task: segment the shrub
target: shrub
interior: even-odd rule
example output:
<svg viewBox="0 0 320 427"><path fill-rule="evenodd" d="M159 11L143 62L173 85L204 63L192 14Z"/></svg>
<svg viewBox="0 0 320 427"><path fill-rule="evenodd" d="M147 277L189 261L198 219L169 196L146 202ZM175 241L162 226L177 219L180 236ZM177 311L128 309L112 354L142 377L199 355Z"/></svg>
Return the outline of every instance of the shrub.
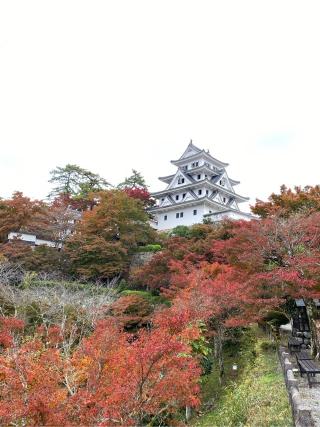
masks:
<svg viewBox="0 0 320 427"><path fill-rule="evenodd" d="M277 349L277 345L275 341L268 341L266 340L261 342L260 347L262 351L275 351Z"/></svg>
<svg viewBox="0 0 320 427"><path fill-rule="evenodd" d="M148 245L140 247L139 247L138 251L141 252L157 252L161 250L162 248L163 247L159 244L148 244Z"/></svg>

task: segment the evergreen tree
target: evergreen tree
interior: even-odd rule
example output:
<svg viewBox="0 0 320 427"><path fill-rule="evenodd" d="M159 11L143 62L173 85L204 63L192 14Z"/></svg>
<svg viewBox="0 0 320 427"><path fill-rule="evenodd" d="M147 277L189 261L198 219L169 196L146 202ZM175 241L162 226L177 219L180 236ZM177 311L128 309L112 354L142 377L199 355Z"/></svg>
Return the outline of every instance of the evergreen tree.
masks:
<svg viewBox="0 0 320 427"><path fill-rule="evenodd" d="M132 169L132 175L129 177L125 178L124 182L120 183L117 188L124 189L142 189L147 190L148 186L146 185L145 180L142 175L142 174L138 172L134 169Z"/></svg>
<svg viewBox="0 0 320 427"><path fill-rule="evenodd" d="M64 167L57 167L50 172L51 176L49 182L55 185L49 196L53 197L61 195L61 194L79 198L86 198L89 193L103 190L109 185L107 181L99 175L91 172L76 165L68 164Z"/></svg>

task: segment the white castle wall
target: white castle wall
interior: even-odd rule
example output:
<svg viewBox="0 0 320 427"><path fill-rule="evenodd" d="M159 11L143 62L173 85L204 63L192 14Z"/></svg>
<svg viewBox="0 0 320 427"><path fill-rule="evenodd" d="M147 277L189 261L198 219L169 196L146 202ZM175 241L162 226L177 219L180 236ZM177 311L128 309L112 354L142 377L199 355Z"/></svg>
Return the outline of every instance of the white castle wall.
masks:
<svg viewBox="0 0 320 427"><path fill-rule="evenodd" d="M179 225L189 225L202 222L203 216L205 212L204 207L204 203L199 205L190 207L181 207L176 210L171 210L167 212L155 215L158 222L157 229L162 230L171 229ZM183 212L183 217L176 218L176 214L182 212ZM196 209L197 211L197 215L193 215L193 211ZM167 220L163 220L165 215L167 215Z"/></svg>

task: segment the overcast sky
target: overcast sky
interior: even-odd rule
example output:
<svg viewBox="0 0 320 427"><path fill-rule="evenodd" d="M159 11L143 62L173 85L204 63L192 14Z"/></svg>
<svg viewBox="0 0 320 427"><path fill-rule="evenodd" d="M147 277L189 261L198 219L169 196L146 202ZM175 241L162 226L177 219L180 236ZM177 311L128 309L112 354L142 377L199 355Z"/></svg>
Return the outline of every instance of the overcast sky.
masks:
<svg viewBox="0 0 320 427"><path fill-rule="evenodd" d="M31 197L44 198L49 192L49 171L58 165L73 163L98 173L115 185L135 168L145 176L151 190L160 190L165 185L156 178L175 172L169 161L180 156L191 139L200 148L210 149L212 155L230 164L228 171L230 177L241 181L238 192L251 198L265 198L284 183L290 186L319 184L320 140L320 47L319 2L289 1L168 0L60 1L0 1L0 196L7 197L15 190L21 190Z"/></svg>

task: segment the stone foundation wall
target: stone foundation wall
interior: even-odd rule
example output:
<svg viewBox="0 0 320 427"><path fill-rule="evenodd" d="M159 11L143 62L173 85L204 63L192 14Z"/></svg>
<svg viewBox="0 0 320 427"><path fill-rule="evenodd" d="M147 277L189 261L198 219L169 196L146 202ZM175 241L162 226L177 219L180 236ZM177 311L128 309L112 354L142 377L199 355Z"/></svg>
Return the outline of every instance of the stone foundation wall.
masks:
<svg viewBox="0 0 320 427"><path fill-rule="evenodd" d="M131 262L130 269L140 267L144 265L150 261L154 257L157 252L140 252L142 253L137 253L133 255Z"/></svg>
<svg viewBox="0 0 320 427"><path fill-rule="evenodd" d="M303 404L300 394L298 384L298 380L294 376L293 370L294 366L292 364L289 359L289 354L286 348L279 346L279 358L280 362L283 372L291 406L292 407L292 411L294 423L296 427L314 427L315 425L310 410L306 409Z"/></svg>

